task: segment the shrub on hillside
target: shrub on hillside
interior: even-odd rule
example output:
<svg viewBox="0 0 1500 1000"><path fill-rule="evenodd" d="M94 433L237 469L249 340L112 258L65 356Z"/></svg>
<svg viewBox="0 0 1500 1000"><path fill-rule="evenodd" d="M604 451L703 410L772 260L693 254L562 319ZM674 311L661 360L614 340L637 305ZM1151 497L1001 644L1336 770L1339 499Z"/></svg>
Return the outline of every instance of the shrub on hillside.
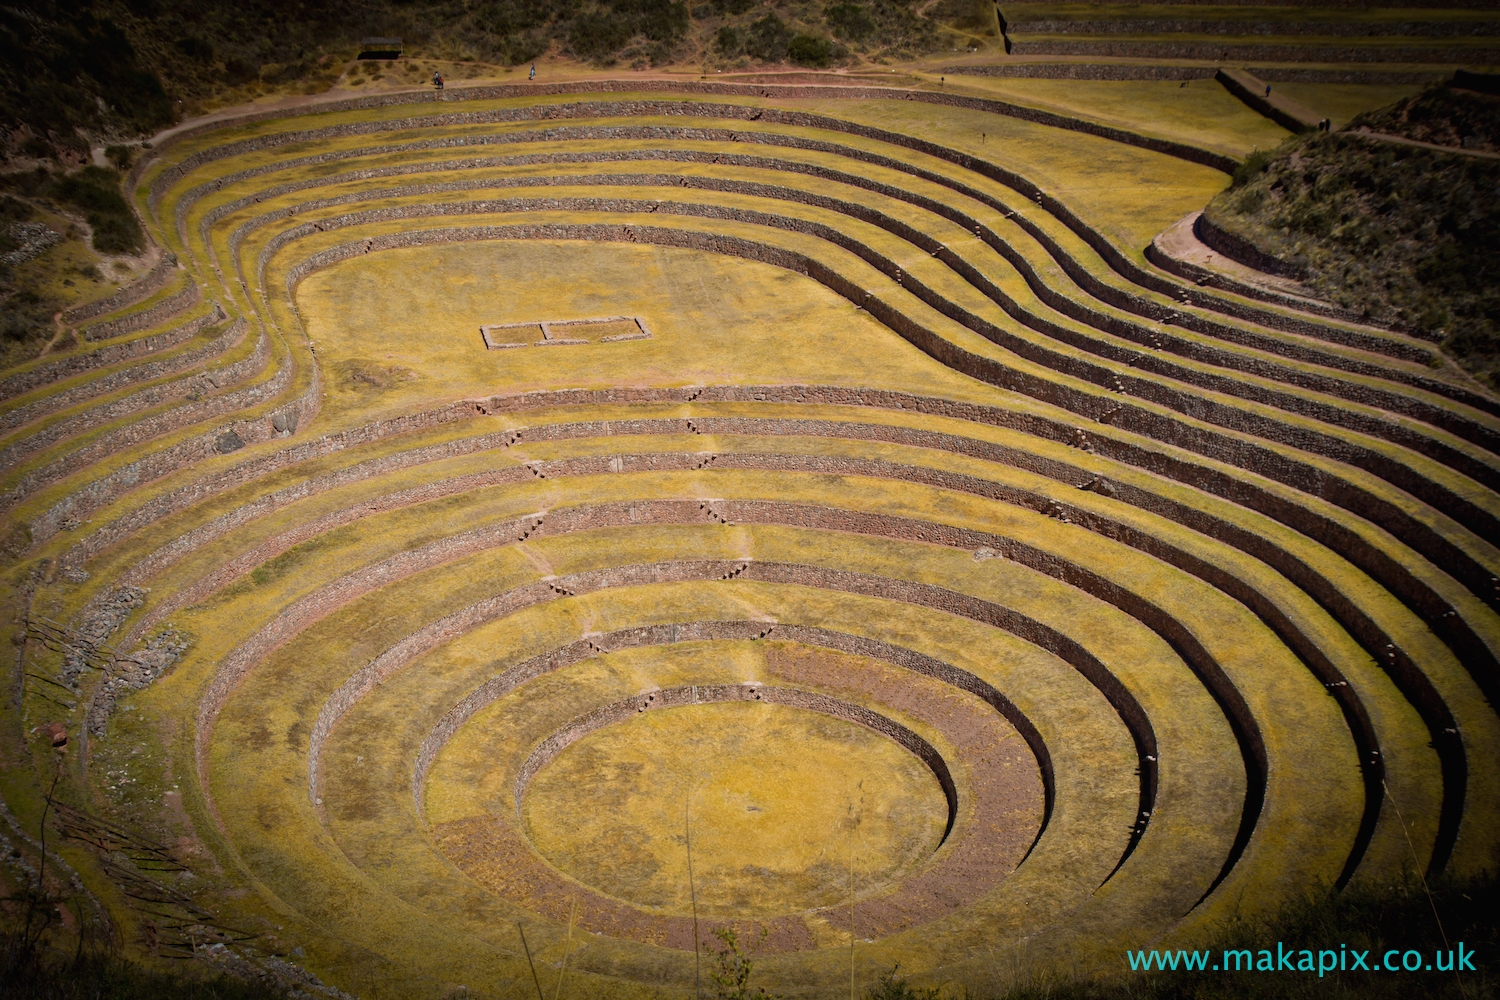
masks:
<svg viewBox="0 0 1500 1000"><path fill-rule="evenodd" d="M738 16L748 13L756 4L757 0L711 0L711 2L702 4L694 8L692 12L693 16L700 19L716 16Z"/></svg>
<svg viewBox="0 0 1500 1000"><path fill-rule="evenodd" d="M120 190L120 176L112 170L90 166L56 180L49 188L49 194L83 212L93 232L93 248L104 253L139 253L144 236L136 219Z"/></svg>
<svg viewBox="0 0 1500 1000"><path fill-rule="evenodd" d="M714 43L715 51L724 58L731 59L744 54L745 48L745 32L736 27L727 25L720 28L715 36Z"/></svg>
<svg viewBox="0 0 1500 1000"><path fill-rule="evenodd" d="M136 150L133 146L115 144L107 146L104 151L107 161L117 169L122 172L128 169L134 161Z"/></svg>
<svg viewBox="0 0 1500 1000"><path fill-rule="evenodd" d="M841 39L858 43L867 40L876 32L877 27L874 19L868 10L859 4L851 3L837 3L825 9L825 20L835 36Z"/></svg>
<svg viewBox="0 0 1500 1000"><path fill-rule="evenodd" d="M1438 144L1494 152L1500 149L1500 114L1494 97L1444 86L1438 86L1390 106L1361 114L1350 122L1346 129L1368 128L1372 131Z"/></svg>
<svg viewBox="0 0 1500 1000"><path fill-rule="evenodd" d="M33 214L32 207L20 200L9 196L0 195L0 224L7 223L23 222L29 220ZM0 228L6 228L1 224Z"/></svg>
<svg viewBox="0 0 1500 1000"><path fill-rule="evenodd" d="M747 32L744 47L745 52L758 59L769 62L778 62L784 60L787 56L793 33L786 23L774 13L770 13L751 24Z"/></svg>
<svg viewBox="0 0 1500 1000"><path fill-rule="evenodd" d="M870 48L880 49L892 55L907 56L930 51L938 46L937 28L931 9L923 16L916 12L924 5L918 0L869 0L863 3L842 0L823 9L824 19L834 36L844 41Z"/></svg>
<svg viewBox="0 0 1500 1000"><path fill-rule="evenodd" d="M569 48L580 57L600 64L612 58L637 35L647 39L653 63L667 59L673 47L686 35L690 21L686 4L672 0L616 0L612 5L581 13L573 19L568 35Z"/></svg>
<svg viewBox="0 0 1500 1000"><path fill-rule="evenodd" d="M810 67L827 67L833 58L834 51L832 43L828 40L804 34L800 34L793 37L788 45L788 57L794 64Z"/></svg>
<svg viewBox="0 0 1500 1000"><path fill-rule="evenodd" d="M52 327L51 317L56 305L30 289L20 289L0 300L0 339L10 343L27 343L38 340L48 335Z"/></svg>

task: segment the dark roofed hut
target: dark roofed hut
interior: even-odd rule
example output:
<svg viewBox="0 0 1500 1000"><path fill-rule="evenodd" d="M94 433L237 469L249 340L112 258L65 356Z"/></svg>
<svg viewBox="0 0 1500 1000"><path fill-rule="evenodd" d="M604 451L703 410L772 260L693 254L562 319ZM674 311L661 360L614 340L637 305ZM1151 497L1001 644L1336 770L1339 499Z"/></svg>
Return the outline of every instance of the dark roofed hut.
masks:
<svg viewBox="0 0 1500 1000"><path fill-rule="evenodd" d="M387 60L400 58L403 51L403 40L399 37L372 37L363 37L358 60Z"/></svg>

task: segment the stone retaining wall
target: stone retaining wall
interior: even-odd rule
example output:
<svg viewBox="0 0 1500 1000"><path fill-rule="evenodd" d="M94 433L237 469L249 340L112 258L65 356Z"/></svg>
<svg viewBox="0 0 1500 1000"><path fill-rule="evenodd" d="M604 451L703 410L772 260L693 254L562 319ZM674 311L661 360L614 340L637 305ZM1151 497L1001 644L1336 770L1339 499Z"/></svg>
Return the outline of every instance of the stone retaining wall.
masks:
<svg viewBox="0 0 1500 1000"><path fill-rule="evenodd" d="M1387 455L1359 443L1309 428L1294 428L1277 419L1189 393L1030 344L1011 345L1017 339L980 318L956 308L908 276L903 286L962 324L1048 368L1049 376L1026 371L963 349L820 263L800 254L741 239L642 226L559 224L396 232L323 251L287 271L288 292L306 273L376 249L492 239L575 239L682 246L753 259L808 275L854 302L935 359L963 373L1063 408L1257 472L1332 502L1377 523L1466 582L1472 590L1500 606L1500 593L1488 594L1489 571L1457 545L1386 498L1254 439L1225 435L1220 427L1288 444L1366 469L1480 532L1500 537L1500 525L1487 511ZM1087 392L1048 377L1054 372L1073 375L1115 389L1119 400ZM412 213L395 207L344 218L351 224L409 218ZM262 252L269 257L278 241L338 227L340 220L325 220L283 233ZM1138 396L1213 425L1193 426L1132 402ZM465 203L453 207L467 214L489 203ZM735 213L703 213L711 218Z"/></svg>
<svg viewBox="0 0 1500 1000"><path fill-rule="evenodd" d="M330 229L420 215L469 214L535 210L667 212L770 225L818 237L859 255L942 313L1035 363L1119 390L1123 381L1111 369L1062 356L1045 346L1011 334L959 308L862 243L820 224L721 206L685 205L659 201L633 202L617 199L552 199L529 201L512 199L500 201L470 201L448 205L395 207L315 222L283 232L265 245L258 263L262 273L272 255L293 240ZM1131 351L1099 345L1096 339L1059 326L1023 309L977 271L930 238L868 210L783 189L749 190L755 186L723 182L724 187L770 196L780 193L800 201L847 212L886 229L930 252L941 252L947 264L1021 321L1051 337L1123 363L1251 399L1380 437L1400 436L1402 444L1452 464L1483 482L1497 478L1497 472L1452 449L1447 449L1423 435L1395 429L1388 421L1363 417L1348 410L1289 395L1277 387L1258 388L1211 373L1202 373ZM1395 393L1383 393L1369 386L1328 381L1317 387L1361 402L1392 406L1399 412L1409 410L1414 401ZM1137 394L1180 410L1186 401L1177 394L1163 391L1153 382L1130 386ZM1439 407L1430 407L1439 423L1485 437L1489 431L1478 428ZM1264 421L1253 431L1276 440L1288 433L1271 421ZM1140 341L1155 340L1155 331L1118 324ZM386 246L384 236L354 247L361 253ZM288 280L288 293L304 272L294 269ZM1235 416L1214 421L1235 427ZM315 267L335 259L321 255Z"/></svg>
<svg viewBox="0 0 1500 1000"><path fill-rule="evenodd" d="M407 175L435 169L462 169L505 164L547 162L583 162L659 159L733 164L766 169L786 169L864 188L923 207L977 233L1022 273L1035 293L1055 309L1099 329L1156 347L1171 344L1175 352L1210 358L1210 363L1237 367L1233 356L1198 343L1186 342L1159 328L1146 328L1102 314L1045 285L1029 262L996 233L967 215L940 202L834 170L767 157L687 151L638 151L617 153L549 154L520 157L495 157L374 169L278 186L262 194L266 197L359 178ZM1179 314L1114 289L1092 289L1118 308L1215 337L1304 360L1413 385L1479 408L1500 412L1496 401L1428 375L1387 367L1266 337L1193 314ZM411 186L303 203L295 208L255 217L234 231L228 240L233 254L247 235L271 221L318 208L387 196L507 186L507 182L463 181ZM1413 405L1423 405L1424 413L1411 415L1467 437L1466 431L1455 426L1452 410L1415 403L1411 396L1387 392L1377 405L1404 413ZM1340 383L1280 369L1274 378L1341 395ZM711 178L662 175L662 183L711 189L730 189L734 185ZM207 242L209 223L222 213L246 207L263 195L257 195L206 213L199 234ZM765 189L770 196L806 202L807 198L778 187ZM1387 342L1374 346L1403 357L1413 352ZM630 175L604 175L604 179L624 184L638 182ZM949 182L950 187L989 203L983 195ZM587 176L554 183L591 183L596 179ZM1419 356L1408 360L1428 361L1432 354L1413 348ZM1052 248L1054 259L1071 260L1058 248ZM1299 301L1279 303L1305 309L1311 304ZM1011 215L1009 208L995 201L991 207ZM1369 349L1368 338L1356 338L1357 345ZM882 215L865 220L886 226ZM1329 307L1324 311L1338 316L1344 311ZM179 224L185 206L178 202ZM891 231L904 236L906 228Z"/></svg>
<svg viewBox="0 0 1500 1000"><path fill-rule="evenodd" d="M1204 213L1199 215L1194 224L1194 233L1200 241L1223 256L1256 270L1297 280L1305 280L1307 276L1306 269L1294 263L1281 260L1263 252L1247 241L1225 231L1216 225Z"/></svg>
<svg viewBox="0 0 1500 1000"><path fill-rule="evenodd" d="M8 491L0 495L0 510L8 508L46 487L84 470L113 454L193 424L257 405L279 394L290 384L293 370L282 365L263 383L221 395L214 395L113 427L84 445L25 475ZM110 421L112 407L100 407L53 426L60 432L80 433ZM220 375L245 377L264 368L269 357L268 341L262 333L254 353ZM186 395L195 387L210 392L217 388L213 376L202 374L193 379L171 384L172 392L162 392L162 398L168 400ZM133 410L152 401L132 398L120 402ZM220 429L210 434L238 433L238 429Z"/></svg>
<svg viewBox="0 0 1500 1000"><path fill-rule="evenodd" d="M1242 282L1222 271L1210 269L1178 256L1163 243L1164 238L1176 228L1175 224L1156 236L1145 251L1145 258L1155 266L1201 285L1216 287L1232 293L1280 305L1287 308L1305 308L1309 311L1332 312L1332 307L1325 308L1321 302L1278 292L1270 288ZM1398 377L1391 380L1418 384ZM1377 377L1389 377L1370 370Z"/></svg>
<svg viewBox="0 0 1500 1000"><path fill-rule="evenodd" d="M169 275L175 270L177 261L174 255L168 251L160 251L158 260L148 272L134 282L101 299L75 306L63 311L62 320L65 325L72 326L147 298L165 284Z"/></svg>
<svg viewBox="0 0 1500 1000"><path fill-rule="evenodd" d="M1040 644L1077 665L1076 658L1056 645L1061 638L1002 615L1004 625L987 602L943 590L814 567L779 568L774 564L743 561L704 563L710 569L684 576L670 567L699 566L691 563L630 567L621 578L614 569L578 574L523 587L440 620L380 656L329 699L313 732L318 743L353 702L410 659L488 620L557 596L571 596L607 587L686 579L740 579L814 586L918 603L996 625ZM716 501L715 512L736 522L786 524L818 530L845 531L970 549L985 548L1076 586L1120 608L1162 636L1186 661L1220 703L1245 750L1252 786L1259 780L1263 789L1267 765L1257 726L1231 683L1194 637L1164 610L1079 566L1058 564L1056 557L1009 538L899 518L773 502ZM290 615L304 626L393 580L481 550L484 545L614 526L669 523L703 523L700 501L627 501L552 511L537 523L510 522L432 543L433 559L402 554L325 588L326 597L309 594ZM1234 855L1247 843L1260 804L1252 793ZM352 582L370 576L381 583L365 587ZM1090 674L1090 679L1109 695L1106 682ZM249 670L250 662L236 659L238 671ZM277 625L278 645L290 637ZM1345 686L1334 680L1331 691Z"/></svg>
<svg viewBox="0 0 1500 1000"><path fill-rule="evenodd" d="M1216 65L1062 62L1054 63L1028 62L990 65L957 65L943 68L943 74L1019 78L1098 80L1185 80L1213 78ZM1249 70L1262 79L1277 82L1358 83L1366 84L1417 84L1440 81L1447 73L1442 70L1390 70L1367 65L1340 68L1256 67Z"/></svg>
<svg viewBox="0 0 1500 1000"><path fill-rule="evenodd" d="M164 321L190 308L201 300L202 290L189 275L186 287L180 292L149 308L116 319L104 321L82 329L81 334L86 341L99 341L146 329Z"/></svg>
<svg viewBox="0 0 1500 1000"><path fill-rule="evenodd" d="M1185 508L1162 510L1176 506L1143 492L1133 500L1140 506L1174 517L1213 536L1223 538L1272 564L1324 601L1367 648L1384 651L1379 659L1429 723L1448 779L1447 787L1457 791L1444 800L1442 851L1450 850L1462 809L1464 767L1461 747L1450 747L1457 727L1438 724L1451 719L1440 699L1402 649L1347 601L1336 587L1260 537L1220 523ZM1341 526L1312 515L1304 508L1288 508L1278 500L1267 512L1314 537L1328 539L1346 555L1409 600L1471 667L1482 688L1489 692L1496 688L1493 658L1484 644L1473 634L1467 622L1455 614L1443 598L1425 589L1409 572ZM832 400L816 400L820 390L799 388L778 393L763 390L727 391L725 397L772 399L778 395L804 401L873 402L857 391L831 390ZM1233 496L1234 489L1225 489L1227 482L1199 481L1196 485ZM553 401L557 406L581 403L578 393L565 393ZM924 409L916 399L903 403L893 398L878 400L886 405ZM609 393L611 403L634 393ZM1063 428L1057 428L1055 439L1068 440ZM476 412L487 412L490 406L481 402ZM939 409L990 409L948 406ZM960 417L971 419L979 414L967 412ZM1035 434L1040 428L1028 425L1027 430ZM688 394L703 399L702 391ZM1240 503L1252 498L1235 496ZM1173 470L1156 469L1171 476ZM867 394L882 397L892 394Z"/></svg>
<svg viewBox="0 0 1500 1000"><path fill-rule="evenodd" d="M837 212L879 227L937 257L1025 325L1055 339L1122 363L1246 398L1392 440L1435 457L1432 440L1384 420L1291 396L1278 387L1258 387L1107 345L1099 339L1058 325L1024 308L967 261L936 240L873 209L794 188L710 177L663 174L606 174L462 181L402 186L303 202L297 209L267 213L244 223L229 238L234 251L251 232L288 216L361 202L480 190L538 186L658 186L729 192L798 203ZM1258 360L1093 310L1046 286L1032 266L1000 236L970 216L926 198L907 194L904 199L972 230L1016 268L1043 301L1072 318L1109 333L1158 350L1167 349L1213 365L1235 369L1401 413L1441 427L1494 451L1500 449L1500 434L1451 410L1402 393L1327 377ZM699 215L704 207L653 200L649 202L611 202L612 210ZM258 259L261 283L269 257L291 239L345 223L337 219L309 223L272 241ZM1312 360L1365 368L1365 373L1414 381L1400 372L1320 353ZM863 243L842 236L839 243L889 273L892 264L876 256ZM1441 461L1463 463L1466 473L1482 479L1486 471L1451 449L1445 449ZM1250 334L1233 339L1273 350L1286 345ZM778 227L807 229L808 224L773 215ZM744 159L744 166L764 166L758 157L725 156L712 161ZM883 185L867 182L858 186L896 196ZM465 212L497 203L473 201L465 203ZM836 231L824 227L809 233L827 239ZM524 203L503 202L503 211L519 211ZM446 209L421 206L429 214L447 214ZM807 170L818 175L835 172Z"/></svg>
<svg viewBox="0 0 1500 1000"><path fill-rule="evenodd" d="M1042 775L1044 791L1043 819L1035 839L1044 833L1055 801L1055 778L1050 752L1034 724L1000 691L971 673L923 653L875 639L817 627L751 620L685 622L645 626L594 635L532 657L512 666L453 706L423 741L415 760L412 791L417 813L423 813L426 775L440 750L474 713L531 678L600 655L622 649L712 641L753 641L767 638L876 659L934 678L973 695L1007 719L1025 739ZM309 752L309 793L315 802L323 790L320 775L323 746L334 725L355 703L347 693L373 690L362 669L329 698L311 732ZM406 648L399 663L377 658L370 665L380 664L378 684L434 646ZM950 797L950 827L955 801ZM445 643L463 633L456 633L441 640ZM629 703L633 715L636 703Z"/></svg>
<svg viewBox="0 0 1500 1000"><path fill-rule="evenodd" d="M1078 63L1039 63L1029 62L988 65L958 65L946 67L941 71L944 75L1103 81L1144 80L1177 81L1212 78L1214 70L1210 66Z"/></svg>
<svg viewBox="0 0 1500 1000"><path fill-rule="evenodd" d="M48 414L95 396L107 394L134 383L153 379L188 366L229 348L236 342L244 326L237 326L223 332L212 343L217 349L205 355L198 351L187 352L170 359L132 367L38 399L0 414L0 429L19 427ZM214 311L162 335L163 340L154 342L172 346L202 333L204 329L227 318L217 304ZM234 334L228 340L224 334ZM79 357L88 358L93 355L86 354Z"/></svg>
<svg viewBox="0 0 1500 1000"><path fill-rule="evenodd" d="M714 467L770 469L905 479L944 489L958 490L1064 517L1147 552L1200 577L1254 609L1328 687L1344 709L1366 765L1367 781L1378 783L1380 754L1369 721L1339 672L1272 600L1240 581L1163 542L1089 512L1066 507L1040 495L1017 493L971 477L849 458L720 455ZM1323 601L1394 676L1399 686L1428 721L1447 773L1460 775L1445 803L1443 830L1450 846L1462 813L1462 754L1443 733L1454 732L1446 708L1408 656L1343 597L1340 588L1264 538L1184 508L1174 510L1153 494L1111 484L1108 493L1236 545L1288 575L1299 587ZM869 437L1004 462L1066 482L1087 478L1088 472L969 439L884 425L830 425L825 421L768 421L763 419L698 417L691 420L611 421L526 430L527 440L626 433L667 434L690 430L710 434L791 434ZM219 572L187 590L198 601L239 574L312 535L346 522L349 512L327 515L315 524L277 539L234 561L229 572ZM595 474L608 470L637 471L636 458L618 468L603 458L536 464L544 476ZM359 515L472 487L469 482L451 481L411 493L380 498L353 510ZM179 601L157 606L135 632L171 614ZM170 547L174 555L214 537L212 533L189 540L186 536ZM715 505L737 521L757 521L730 502ZM683 468L701 465L700 455L683 455L674 464ZM1369 811L1360 842L1367 843L1377 814ZM671 456L649 459L651 468L673 467ZM489 435L482 446L504 446L510 439ZM454 451L455 442L427 455L430 461ZM148 579L136 566L128 575L139 583ZM401 455L378 460L406 467ZM340 474L339 486L356 477ZM297 488L296 499L308 495Z"/></svg>
<svg viewBox="0 0 1500 1000"><path fill-rule="evenodd" d="M370 460L343 470L310 477L281 490L260 497L186 533L130 566L121 579L147 581L180 559L243 524L320 493L418 465L502 447L514 438L510 431L454 441ZM228 561L210 576L182 591L183 599L171 598L162 606L170 611L152 610L153 617L170 612L215 591L227 581L296 544L329 529L333 522L325 518L269 541L245 556ZM458 477L378 498L360 509L360 517L442 495L457 487L476 488L481 478ZM480 474L484 484L492 485L510 481L511 470ZM83 560L84 552L71 550L68 564ZM328 516L338 518L340 511Z"/></svg>
<svg viewBox="0 0 1500 1000"><path fill-rule="evenodd" d="M1254 21L1218 19L1177 19L1088 20L1030 20L1009 22L1008 34L1063 34L1089 35L1108 34L1140 35L1181 34L1220 34L1244 39L1253 36L1381 37L1442 38L1500 35L1500 22L1458 21L1370 21L1363 20L1327 21L1282 20Z"/></svg>
<svg viewBox="0 0 1500 1000"><path fill-rule="evenodd" d="M109 345L92 351L78 353L22 371L0 380L0 400L9 399L35 389L97 368L104 367L132 358L162 352L191 338L208 325L224 317L217 305L215 311L207 316L159 334L152 334L121 343ZM182 361L180 357L159 364L169 364ZM139 366L131 372L145 371L144 366ZM194 353L194 361L186 364L194 363L202 358ZM141 378L154 378L158 375L148 375Z"/></svg>
<svg viewBox="0 0 1500 1000"><path fill-rule="evenodd" d="M33 547L54 536L64 521L81 521L136 487L185 468L197 462L233 451L243 446L289 435L300 425L315 416L321 404L322 384L315 368L314 377L300 396L261 416L237 420L140 458L74 491L31 521L29 525ZM290 382L291 368L279 368L276 378L283 381L247 389L240 396L244 407L268 403Z"/></svg>
<svg viewBox="0 0 1500 1000"><path fill-rule="evenodd" d="M1025 835L995 813L1027 796L1027 791L1008 779L1022 758L996 759L980 747L997 743L993 732L981 737L969 729L987 729L983 716L933 717L916 699L907 699L903 707L944 734L958 751L972 778L972 812L962 836L927 869L861 903L861 932L881 937L940 917L991 890L1024 858ZM861 707L818 691L767 685L708 685L645 693L643 703L655 705L737 697L806 707L868 726L906 743L904 727ZM578 923L590 931L676 948L692 946L691 920L648 914L584 889L577 913ZM514 862L510 869L529 889L527 901L577 899L577 883L566 883L522 844L518 829L486 823L485 834L491 850ZM735 923L767 952L799 951L817 947L801 916ZM737 622L685 623L681 631L741 631ZM840 906L814 911L838 930ZM608 707L590 712L590 721L602 721L615 713ZM618 706L619 715L634 714L640 703L631 700ZM490 886L505 896L509 885L499 884ZM926 758L924 744L916 743L911 747ZM442 843L450 831L433 830ZM823 672L813 668L815 679L822 679ZM657 631L650 626L633 632Z"/></svg>
<svg viewBox="0 0 1500 1000"><path fill-rule="evenodd" d="M1319 115L1304 106L1277 93L1263 80L1244 71L1222 68L1215 73L1215 79L1231 93L1252 109L1293 133L1300 133L1316 130L1320 124Z"/></svg>
<svg viewBox="0 0 1500 1000"><path fill-rule="evenodd" d="M1046 649L1073 665L1109 700L1135 738L1142 777L1142 819L1148 819L1156 788L1156 740L1151 724L1135 698L1094 655L1063 634L1012 609L929 585L804 565L715 560L690 560L617 567L584 572L527 585L485 600L430 624L380 655L331 696L315 724L312 738L321 743L333 725L360 697L414 657L480 625L557 597L646 584L741 579L809 587L898 601L958 615L1014 634ZM195 741L201 783L206 787L207 750L214 722L230 694L249 670L306 628L354 600L421 571L528 537L548 522L538 517L470 530L388 558L295 601L225 657L200 700ZM638 512L644 506L669 515L679 509L692 522L702 522L697 502L650 501L634 504L638 515L632 518L625 503L625 523L652 523ZM611 512L586 508L576 512L584 523L550 530L588 530Z"/></svg>
<svg viewBox="0 0 1500 1000"><path fill-rule="evenodd" d="M166 138L152 151L152 161L181 140L221 129L297 115L454 101L635 91L645 89L658 92L715 94L788 99L826 98L863 99L904 99L971 108L1014 117L1040 124L1084 132L1230 170L1235 161L1207 150L1004 101L935 92L866 87L788 86L655 80L651 81L588 81L543 85L511 85L457 88L445 93L422 92L379 95L250 114L184 129ZM165 187L202 162L193 155L161 172L152 182L148 202L153 212ZM504 114L528 113L533 117L554 118L557 105L505 110ZM773 110L742 106L704 105L705 109L740 108L745 114L719 114L718 117L752 117L751 112ZM837 130L863 130L868 127L841 123ZM150 160L142 160L137 167L139 179ZM813 115L801 115L826 121L839 121ZM518 120L511 117L486 120Z"/></svg>
<svg viewBox="0 0 1500 1000"><path fill-rule="evenodd" d="M1420 352L1424 361L1431 355L1418 348L1387 339L1320 325L1305 318L1268 311L1246 303L1220 299L1196 287L1176 285L1130 260L1059 203L1051 199L1025 179L992 164L927 143L923 150L1011 186L1065 223L1121 275L1142 286L1181 299L1184 303L1210 309L1277 329L1330 339L1368 350L1389 352L1402 356ZM526 140L665 136L720 141L741 141L747 135L723 130L676 130L657 126L617 128L553 128L537 135L460 137L412 143L403 148L434 148ZM1053 255L1075 281L1092 294L1120 307L1141 313L1141 305L1130 302L1131 297L1099 281L1069 257L1052 239L1021 214L1014 220ZM825 151L882 164L948 186L990 204L994 199L964 189L953 180L863 151L764 132L747 134L751 140ZM365 151L329 153L286 162L287 166L331 160L380 151L393 151L404 147L376 147ZM271 165L242 172L247 176L271 170ZM191 189L188 197L212 188L212 183ZM1495 406L1493 401L1472 393L1481 403L1470 405ZM1433 391L1440 391L1441 380L1433 379ZM1328 310L1337 318L1347 318L1339 310ZM894 135L876 129L882 139ZM1189 316L1184 319L1188 325L1199 319ZM1154 305L1147 312L1166 312ZM1010 208L996 206L1010 216ZM162 177L156 183L166 185Z"/></svg>
<svg viewBox="0 0 1500 1000"><path fill-rule="evenodd" d="M1432 45L1426 46L1291 45L1232 41L1180 41L1070 40L1054 39L1033 41L1013 39L1012 53L1021 56L1048 55L1067 55L1114 58L1221 60L1239 63L1251 61L1322 63L1364 63L1384 61L1396 63L1446 65L1492 65L1500 62L1500 45L1486 48Z"/></svg>
<svg viewBox="0 0 1500 1000"><path fill-rule="evenodd" d="M1310 68L1279 66L1247 67L1250 72L1262 79L1275 82L1348 83L1371 84L1419 84L1441 82L1449 76L1447 70L1409 70L1405 71L1378 69L1373 66L1342 68Z"/></svg>
<svg viewBox="0 0 1500 1000"><path fill-rule="evenodd" d="M197 167L220 159L322 139L405 131L423 127L605 117L684 116L754 121L848 133L923 152L997 179L1032 199L1041 193L1033 184L1018 175L983 160L922 139L821 115L750 106L671 101L627 101L619 102L591 102L478 112L444 114L376 122L354 122L297 132L280 133L229 143L195 153L152 179L149 195L153 210L170 187ZM1234 159L1199 149L1184 157L1229 172L1238 164ZM949 94L927 95L941 103L967 107L996 103ZM1153 139L1143 141L1148 147L1177 145ZM1094 126L1093 130L1114 131L1102 126ZM452 140L448 145L470 144Z"/></svg>
<svg viewBox="0 0 1500 1000"><path fill-rule="evenodd" d="M24 456L134 413L187 397L205 396L249 377L263 368L269 359L269 342L262 332L252 353L245 358L217 369L209 369L190 376L143 389L110 403L99 405L51 424L34 434L16 441L0 450L0 468L12 466ZM240 320L226 333L231 342L236 341L245 328L244 320Z"/></svg>
<svg viewBox="0 0 1500 1000"><path fill-rule="evenodd" d="M771 387L543 392L459 403L325 437L228 471L218 482L198 482L161 496L128 518L107 526L64 554L59 565L75 566L133 530L207 496L296 462L398 434L490 413L515 413L543 407L686 401L761 401L864 406L912 410L1014 429L1050 440L1078 444L1078 428L1025 412L880 391L823 387ZM1407 603L1457 652L1486 692L1500 699L1500 666L1487 646L1442 595L1429 588L1404 565L1340 522L1230 472L1105 434L1089 438L1089 450L1193 486L1258 511L1332 547ZM1121 489L1122 499L1225 541L1269 563L1332 609L1369 648L1387 651L1381 665L1393 670L1411 664L1401 649L1360 613L1338 588L1262 537L1146 491ZM965 453L1018 465L1019 457L1007 449L985 451ZM890 440L927 447L919 433L904 428ZM1060 478L1089 475L1081 469L1065 471ZM400 454L376 461L407 462Z"/></svg>

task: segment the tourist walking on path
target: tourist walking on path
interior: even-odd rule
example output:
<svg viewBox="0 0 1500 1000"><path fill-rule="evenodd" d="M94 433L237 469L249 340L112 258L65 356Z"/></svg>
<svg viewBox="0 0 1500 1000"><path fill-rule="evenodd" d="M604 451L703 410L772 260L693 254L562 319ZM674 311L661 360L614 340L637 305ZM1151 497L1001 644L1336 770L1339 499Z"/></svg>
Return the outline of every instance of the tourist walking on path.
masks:
<svg viewBox="0 0 1500 1000"><path fill-rule="evenodd" d="M534 80L536 76L536 67L534 63L530 67L529 79Z"/></svg>

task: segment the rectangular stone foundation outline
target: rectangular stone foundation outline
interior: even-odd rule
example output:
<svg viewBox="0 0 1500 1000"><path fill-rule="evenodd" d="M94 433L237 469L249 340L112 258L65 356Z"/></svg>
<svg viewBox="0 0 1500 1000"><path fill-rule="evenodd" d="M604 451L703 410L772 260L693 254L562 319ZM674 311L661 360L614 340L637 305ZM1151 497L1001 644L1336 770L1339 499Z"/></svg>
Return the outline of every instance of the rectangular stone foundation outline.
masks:
<svg viewBox="0 0 1500 1000"><path fill-rule="evenodd" d="M601 337L597 343L610 343L647 339L653 336L642 318L629 316L609 316L592 318L552 321L530 321L513 323L480 325L480 334L487 350L495 350L534 346L557 346L595 343L587 339L558 336L558 332L567 328L619 323L633 323L638 332ZM536 341L503 339L503 331L535 330L540 329L543 339Z"/></svg>

